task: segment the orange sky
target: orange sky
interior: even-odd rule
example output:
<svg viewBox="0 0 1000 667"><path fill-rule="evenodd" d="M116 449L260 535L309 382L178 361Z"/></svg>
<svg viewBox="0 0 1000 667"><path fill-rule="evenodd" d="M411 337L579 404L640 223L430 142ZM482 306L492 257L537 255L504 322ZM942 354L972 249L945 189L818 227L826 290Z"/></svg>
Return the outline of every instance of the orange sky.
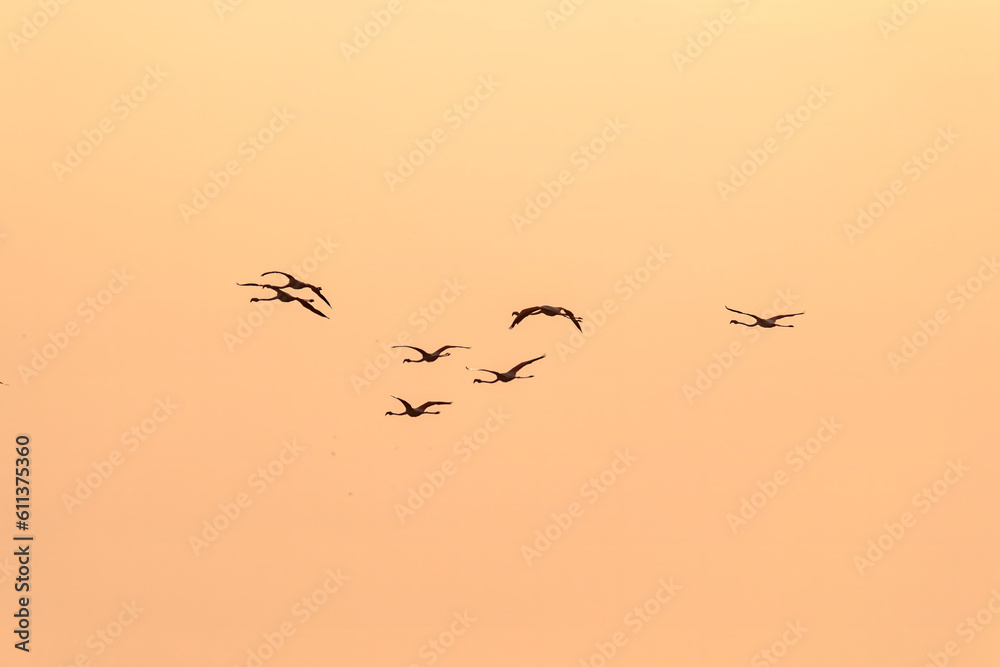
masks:
<svg viewBox="0 0 1000 667"><path fill-rule="evenodd" d="M1 420L11 466L19 433L30 436L31 653L13 649L15 541L0 556L0 599L16 664L75 665L553 665L857 665L992 664L1000 654L997 417L998 233L995 201L1000 102L1000 4L983 0L800 2L768 0L468 3L455 0L280 3L192 0L159 5L16 0L4 13L1 263L5 277ZM322 319L293 303L248 303L267 291L238 286L275 269L323 287ZM735 327L725 306L763 315L805 311L789 330ZM567 307L584 320L582 335L567 319L532 316L510 331L511 311L542 304ZM405 364L396 344L469 346L431 364ZM501 370L544 354L511 384L473 384L467 367ZM436 416L385 417L400 406L391 393L413 402L449 401Z"/></svg>

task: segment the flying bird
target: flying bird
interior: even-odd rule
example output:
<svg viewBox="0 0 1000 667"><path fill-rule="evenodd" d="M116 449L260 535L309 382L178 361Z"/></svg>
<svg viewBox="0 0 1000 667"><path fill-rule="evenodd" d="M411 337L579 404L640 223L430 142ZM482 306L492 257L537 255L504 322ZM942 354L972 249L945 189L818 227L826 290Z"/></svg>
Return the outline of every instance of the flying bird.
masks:
<svg viewBox="0 0 1000 667"><path fill-rule="evenodd" d="M546 357L544 355L521 363L504 373L500 373L487 369L473 369L466 366L466 370L488 372L497 377L491 381L479 379L474 379L472 383L485 383L508 382L514 379L525 379L534 377L533 375L525 376L516 376L517 372L525 366Z"/></svg>
<svg viewBox="0 0 1000 667"><path fill-rule="evenodd" d="M310 289L317 296L325 302L328 306L332 308L331 304L321 292L322 288L313 285L302 281L287 273L279 271L272 271L261 274L261 277L272 274L279 274L285 276L289 282L285 286L281 286L282 289Z"/></svg>
<svg viewBox="0 0 1000 667"><path fill-rule="evenodd" d="M429 401L421 405L416 408L412 407L410 403L394 395L389 395L401 402L405 408L405 412L396 413L388 411L384 414L389 415L400 416L407 415L411 417L417 417L424 414L440 414L440 411L428 411L427 408L437 405L448 405L452 402Z"/></svg>
<svg viewBox="0 0 1000 667"><path fill-rule="evenodd" d="M547 306L536 306L513 312L512 315L515 319L509 328L511 329L525 318L531 315L540 314L544 314L550 316L564 316L571 320L578 329L582 332L580 325L582 319L576 316L566 308Z"/></svg>
<svg viewBox="0 0 1000 667"><path fill-rule="evenodd" d="M453 345L446 345L433 352L429 353L417 347L405 345L397 345L392 348L408 348L416 351L421 354L421 359L404 359L402 363L413 362L432 362L441 357L445 357L450 356L450 353L443 353L445 350L454 348L471 349L470 347Z"/></svg>
<svg viewBox="0 0 1000 667"><path fill-rule="evenodd" d="M329 318L310 304L314 299L303 299L289 294L283 291L283 289L272 285L250 283L248 284L241 284L237 283L238 286L256 286L269 289L275 291L275 296L268 298L251 298L250 302L278 300L288 303L296 301L300 303L305 308L322 317L329 319Z"/></svg>
<svg viewBox="0 0 1000 667"><path fill-rule="evenodd" d="M777 327L792 328L794 325L788 325L778 324L777 320L788 317L804 314L804 312L791 314L777 315L770 318L761 318L755 315L732 309L726 306L727 310L753 318L756 321L752 324L748 324L734 319L729 322L732 324L738 324L749 327L759 326L763 328L770 328Z"/></svg>

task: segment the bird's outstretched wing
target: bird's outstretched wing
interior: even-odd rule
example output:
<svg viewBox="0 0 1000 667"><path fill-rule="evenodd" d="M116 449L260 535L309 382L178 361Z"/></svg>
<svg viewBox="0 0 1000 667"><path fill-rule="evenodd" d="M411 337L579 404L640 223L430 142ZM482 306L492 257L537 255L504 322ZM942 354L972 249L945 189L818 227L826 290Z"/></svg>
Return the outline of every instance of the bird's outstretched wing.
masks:
<svg viewBox="0 0 1000 667"><path fill-rule="evenodd" d="M478 368L474 369L467 366L465 368L470 371L488 372L494 375L499 377L500 373L488 369L484 369Z"/></svg>
<svg viewBox="0 0 1000 667"><path fill-rule="evenodd" d="M297 301L306 308L316 314L324 318L329 319L325 314L318 310L305 300L301 298L297 297L292 297Z"/></svg>
<svg viewBox="0 0 1000 667"><path fill-rule="evenodd" d="M740 311L730 308L727 306L725 306L726 309L736 313L744 315L750 317L755 318L756 316Z"/></svg>
<svg viewBox="0 0 1000 667"><path fill-rule="evenodd" d="M332 308L332 306L325 296L321 292L321 288L311 285L307 285L323 302L327 304L328 307Z"/></svg>
<svg viewBox="0 0 1000 667"><path fill-rule="evenodd" d="M262 277L267 275L276 274L282 275L287 278L290 282L294 282L296 279L289 274L281 271L270 271L261 274Z"/></svg>
<svg viewBox="0 0 1000 667"><path fill-rule="evenodd" d="M448 349L456 348L465 349L472 349L466 346L452 345L444 345L433 353L434 355L438 355L442 352Z"/></svg>
<svg viewBox="0 0 1000 667"><path fill-rule="evenodd" d="M512 368L509 372L511 373L515 373L525 366L541 359L545 357L544 354L539 357L525 361Z"/></svg>
<svg viewBox="0 0 1000 667"><path fill-rule="evenodd" d="M407 411L408 411L412 410L412 406L406 401L394 395L389 395L392 397L401 402L404 406Z"/></svg>
<svg viewBox="0 0 1000 667"><path fill-rule="evenodd" d="M428 408L437 405L448 405L452 402L429 401L416 408L417 411L424 411Z"/></svg>
<svg viewBox="0 0 1000 667"><path fill-rule="evenodd" d="M803 312L799 313L778 315L777 315L769 319L776 320L778 320L783 318L795 316L800 315L805 313Z"/></svg>
<svg viewBox="0 0 1000 667"><path fill-rule="evenodd" d="M396 346L392 346L392 348L406 348L414 350L422 354L426 354L424 351L419 348L413 346L403 345L394 345Z"/></svg>
<svg viewBox="0 0 1000 667"><path fill-rule="evenodd" d="M512 323L509 328L511 329L521 321L528 316L532 315L538 312L541 307L535 306L537 307L526 308L519 312Z"/></svg>

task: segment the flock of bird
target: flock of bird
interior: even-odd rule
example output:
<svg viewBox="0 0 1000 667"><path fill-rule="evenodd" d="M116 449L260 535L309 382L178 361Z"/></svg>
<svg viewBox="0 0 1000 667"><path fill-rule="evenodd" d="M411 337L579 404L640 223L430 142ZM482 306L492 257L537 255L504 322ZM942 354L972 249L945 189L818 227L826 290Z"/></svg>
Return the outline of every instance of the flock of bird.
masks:
<svg viewBox="0 0 1000 667"><path fill-rule="evenodd" d="M329 319L326 315L310 304L316 301L311 298L307 299L289 294L286 290L309 290L331 308L331 304L322 293L321 288L298 279L290 274L278 270L261 273L261 277L276 274L284 276L288 282L283 286L255 283L237 283L238 286L251 286L272 290L275 296L268 298L251 297L250 302L277 300L286 303L297 302L308 310L322 317ZM512 312L514 319L509 329L513 328L527 317L540 314L552 317L560 316L569 319L582 333L582 318L575 316L568 308L543 305ZM491 373L495 378L491 380L474 378L472 383L505 383L517 379L527 379L535 376L531 375L522 376L517 374L522 368L544 358L545 354L522 362L504 373L488 369L466 367L468 371ZM394 349L404 348L416 351L421 357L417 359L404 359L403 363L433 362L441 358L450 356L449 349L472 349L468 346L454 345L445 345L430 353L418 347L406 345L395 345ZM435 406L452 404L445 401L428 401L416 407L400 397L389 394L403 405L404 412L387 411L384 415L416 417L427 414L441 414L428 409ZM747 323L734 319L729 323L751 327L758 326L764 328L784 327L791 328L791 324L778 324L777 320L804 314L800 313L777 315L766 319L725 306L726 310L755 319L753 323Z"/></svg>
<svg viewBox="0 0 1000 667"><path fill-rule="evenodd" d="M272 290L275 296L267 298L253 297L249 302L270 301L276 300L286 303L297 302L308 310L321 317L329 319L327 315L311 305L316 299L307 299L289 294L286 290L309 290L332 309L331 304L322 293L322 288L300 280L285 272L277 271L261 273L261 277L276 274L284 276L287 282L284 286L256 283L237 283L238 286L249 286ZM513 329L519 322L532 315L543 314L551 317L558 316L567 317L582 333L581 319L564 307L535 306L511 313L514 319L509 329ZM486 369L465 367L470 371L491 373L495 378L491 380L475 378L472 383L504 383L517 379L529 379L534 375L521 376L517 374L522 368L545 357L544 355L522 362L504 373ZM733 319L729 323L751 327L772 328L776 327L793 328L791 324L779 324L777 320L804 314L804 312L779 315L763 318L727 307L726 310L755 319L752 324ZM451 355L445 350L454 349L471 349L470 347L457 345L446 345L430 353L416 346L398 345L392 348L408 348L420 354L420 359L404 359L402 363L432 362ZM450 405L450 402L430 401L414 408L410 403L393 395L389 395L404 404L404 412L396 413L387 410L386 415L417 417L424 414L440 414L440 411L428 411L428 408L438 405ZM10 386L1 381L1 385Z"/></svg>

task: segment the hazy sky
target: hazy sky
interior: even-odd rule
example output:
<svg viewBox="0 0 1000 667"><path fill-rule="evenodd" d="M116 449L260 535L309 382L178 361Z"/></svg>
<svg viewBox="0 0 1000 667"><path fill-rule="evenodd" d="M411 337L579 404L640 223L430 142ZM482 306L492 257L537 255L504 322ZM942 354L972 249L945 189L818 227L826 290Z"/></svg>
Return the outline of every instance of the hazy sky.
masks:
<svg viewBox="0 0 1000 667"><path fill-rule="evenodd" d="M30 522L31 546L31 653L15 659L34 665L456 665L858 665L991 664L1000 656L997 417L1000 244L995 199L1000 141L1000 4L980 0L919 2L731 0L672 2L394 0L340 3L189 0L158 4L16 0L4 9L0 262L4 274L0 422L11 466L18 434L30 436ZM292 303L248 303L267 291L236 286L275 269L323 286L325 320ZM725 306L763 315L798 312L793 330L737 327ZM510 331L511 311L542 304L567 307L584 320L582 335L567 319L532 316ZM405 364L396 344L469 346L431 364ZM0 605L9 623L17 609L14 556L0 557ZM544 353L511 384L474 384L466 366L501 371ZM391 393L413 402L450 401L436 416L385 417L400 406Z"/></svg>

